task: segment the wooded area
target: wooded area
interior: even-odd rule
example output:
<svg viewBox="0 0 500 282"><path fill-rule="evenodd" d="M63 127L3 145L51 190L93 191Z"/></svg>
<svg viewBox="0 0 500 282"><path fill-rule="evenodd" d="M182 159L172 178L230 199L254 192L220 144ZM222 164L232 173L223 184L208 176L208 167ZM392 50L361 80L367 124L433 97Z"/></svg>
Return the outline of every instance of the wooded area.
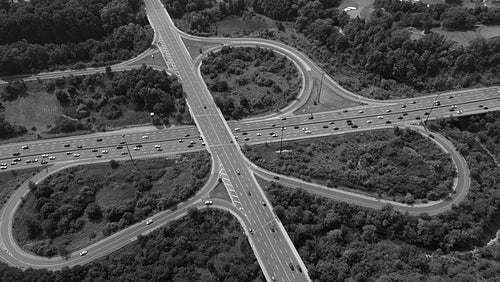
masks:
<svg viewBox="0 0 500 282"><path fill-rule="evenodd" d="M219 52L211 53L204 59L200 69L204 79L213 96L215 102L226 118L238 119L266 112L272 112L284 107L292 100L296 98L301 87L301 76L293 63L285 57L277 54L268 49L245 47L238 48L225 47Z"/></svg>
<svg viewBox="0 0 500 282"><path fill-rule="evenodd" d="M271 171L336 188L340 186L368 192L374 196L412 204L416 200L436 200L447 197L451 191L455 174L455 168L448 154L444 152L430 140L419 133L409 129L401 129L395 126L394 130L382 130L284 142L283 147L284 152L279 156L280 144L274 143L250 146L243 146L244 153L255 164Z"/></svg>
<svg viewBox="0 0 500 282"><path fill-rule="evenodd" d="M82 266L76 266L72 268L65 267L60 271L35 270L31 269L23 271L0 262L0 280L4 282L61 281L135 281L141 282L152 281L251 281L260 282L265 280L255 257L238 221L228 213L210 209L202 211L191 210L188 216L167 224L163 227L147 235L139 237L137 241L104 258Z"/></svg>
<svg viewBox="0 0 500 282"><path fill-rule="evenodd" d="M151 215L173 207L192 196L205 184L210 172L210 159L207 152L188 154L177 160L166 160L162 159L137 161L138 170L128 162L122 165L116 163L71 168L53 175L38 185L30 184L30 193L16 215L13 227L14 236L23 247L37 254L45 256L61 255L65 256L77 247L85 246L90 240L99 239L144 219ZM87 238L82 239L77 233L88 234Z"/></svg>
<svg viewBox="0 0 500 282"><path fill-rule="evenodd" d="M16 1L0 0L0 75L8 75L67 67L82 68L88 64L92 66L100 66L132 58L148 48L152 42L153 32L149 25L140 0L62 0Z"/></svg>

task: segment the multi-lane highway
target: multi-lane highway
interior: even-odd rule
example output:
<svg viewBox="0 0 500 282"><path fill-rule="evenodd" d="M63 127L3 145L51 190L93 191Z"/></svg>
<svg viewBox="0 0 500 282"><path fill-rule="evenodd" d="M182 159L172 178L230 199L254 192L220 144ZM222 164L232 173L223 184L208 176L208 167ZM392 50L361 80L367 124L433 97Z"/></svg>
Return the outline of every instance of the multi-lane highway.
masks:
<svg viewBox="0 0 500 282"><path fill-rule="evenodd" d="M234 137L220 111L215 104L201 76L197 71L179 35L174 29L174 25L166 11L158 0L145 0L146 8L149 19L158 36L164 58L169 61L173 69L179 76L186 94L189 108L208 149L214 158L218 159L220 163L220 171L224 173L224 180L233 204L245 214L246 230L253 249L267 279L279 281L309 281L305 266L283 227L276 219L265 195L250 172L243 155L235 141Z"/></svg>
<svg viewBox="0 0 500 282"><path fill-rule="evenodd" d="M13 265L28 267L59 269L64 265L70 266L85 263L120 248L141 234L168 221L183 216L189 206L203 207L203 199L218 177L222 179L231 198L232 204L214 199L214 206L231 211L241 222L259 262L268 280L285 281L308 281L307 270L281 224L272 211L271 206L255 179L253 172L264 178L273 179L275 175L257 167L247 161L239 149L239 144L249 143L276 142L283 136L283 140L298 139L385 127L398 124L403 125L421 122L427 118L468 115L500 109L500 88L474 89L404 100L382 102L358 97L338 86L334 81L327 77L324 87L329 87L347 98L369 104L359 107L310 115L292 115L293 107L279 117L226 123L206 87L195 65L189 56L176 28L158 0L146 0L147 15L155 31L155 36L163 56L172 72L179 76L187 95L188 105L197 125L164 130L128 132L124 135L116 132L47 140L41 140L20 144L0 145L0 163L6 163L5 170L9 170L35 166L47 165L47 170L36 175L32 180L39 181L49 174L70 165L128 158L130 153L136 158L143 158L208 149L213 157L213 173L208 184L192 199L180 206L178 210L155 215L154 225L137 224L96 243L87 249L88 255L81 257L77 252L67 261L57 258L47 259L30 255L21 250L12 238L11 221L22 196L27 193L27 183L16 191L4 208L0 217L0 240L5 251L0 257ZM424 212L435 214L444 211L465 197L469 185L467 168L463 159L445 138L436 134L435 141L449 152L459 172L455 195L452 202L440 202L412 207L318 186L295 179L280 176L280 182L292 186L299 186L314 193L368 207L379 208L388 203L414 214ZM212 39L221 42L239 45L249 45L256 44L274 49L294 59L302 71L306 79L304 92L311 92L309 80L322 74L322 70L303 54L285 45L261 39ZM51 78L60 74L46 74Z"/></svg>

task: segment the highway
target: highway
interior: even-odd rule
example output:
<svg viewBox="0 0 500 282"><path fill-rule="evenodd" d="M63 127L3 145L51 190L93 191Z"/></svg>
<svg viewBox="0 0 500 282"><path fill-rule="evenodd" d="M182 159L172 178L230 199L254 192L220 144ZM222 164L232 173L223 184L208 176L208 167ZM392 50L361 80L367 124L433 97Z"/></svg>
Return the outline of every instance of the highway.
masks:
<svg viewBox="0 0 500 282"><path fill-rule="evenodd" d="M213 207L227 210L237 217L242 224L267 280L286 281L309 281L307 270L281 223L273 213L272 208L262 189L256 182L254 174L269 180L273 180L276 175L252 164L242 155L239 146L243 144L255 144L267 142L308 138L387 127L420 123L430 114L430 118L471 115L500 109L500 87L456 91L411 99L387 101L377 101L359 97L341 88L327 76L324 87L329 87L348 99L368 104L343 110L301 115L292 115L293 110L303 104L304 98L280 113L271 117L226 122L217 108L200 75L196 65L189 56L177 29L158 0L146 0L147 16L155 30L155 37L171 72L179 76L187 96L189 109L198 126L186 126L154 131L144 130L125 134L113 132L63 138L38 140L20 144L0 145L0 163L6 162L5 171L40 166L42 161L46 161L47 169L34 176L33 181L38 182L51 173L74 165L107 161L111 159L122 160L129 158L129 152L136 158L147 158L209 149L213 160L212 176L209 181L195 197L180 205L177 210L163 212L154 216L154 225L146 226L143 221L90 246L88 255L80 257L76 251L67 261L58 257L50 259L33 256L22 251L12 238L11 221L21 199L27 192L27 183L20 187L5 205L0 216L0 238L3 243L0 257L9 264L24 267L59 269L64 265L70 266L86 263L120 248L136 238L138 234L145 233L169 221L184 216L189 207L205 207L203 201L220 175L231 198L231 203L215 199ZM279 182L292 187L300 187L312 193L363 206L378 209L387 204L392 204L398 210L407 211L411 214L428 213L432 215L446 211L464 199L470 184L466 163L450 142L438 134L434 134L436 142L448 152L457 167L459 178L451 201L440 201L423 205L410 206L320 186L288 177L279 176ZM296 60L305 78L303 89L307 96L311 90L310 80L323 74L321 68L301 53L283 44L261 39L207 39L241 46L256 45L269 47ZM42 79L72 74L76 75L104 71L105 68L42 74ZM114 65L114 70L130 68L126 63ZM440 100L440 105L433 105L436 99ZM22 159L14 164L16 158Z"/></svg>
<svg viewBox="0 0 500 282"><path fill-rule="evenodd" d="M280 222L276 220L268 201L246 164L245 159L220 111L215 104L200 74L196 71L195 66L174 26L167 12L158 0L146 0L146 10L151 24L158 35L158 39L161 44L160 50L165 59L170 62L173 69L179 76L186 94L189 108L208 149L214 158L220 162L220 170L223 175L226 188L230 194L233 204L245 214L246 230L252 247L267 280L286 281L310 281L304 264Z"/></svg>

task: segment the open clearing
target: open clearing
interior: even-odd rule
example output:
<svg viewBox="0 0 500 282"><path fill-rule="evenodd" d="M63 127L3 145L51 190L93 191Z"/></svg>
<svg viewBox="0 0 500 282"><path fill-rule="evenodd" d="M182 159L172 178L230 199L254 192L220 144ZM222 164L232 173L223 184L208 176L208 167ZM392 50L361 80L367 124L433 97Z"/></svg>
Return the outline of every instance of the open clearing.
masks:
<svg viewBox="0 0 500 282"><path fill-rule="evenodd" d="M432 28L431 30L432 32L444 35L448 40L454 41L464 46L468 46L472 40L480 38L488 39L500 36L500 24L495 26L480 26L474 30L464 31L448 31L441 28Z"/></svg>
<svg viewBox="0 0 500 282"><path fill-rule="evenodd" d="M238 17L229 17L225 19L216 23L217 29L217 36L224 36L224 34L230 34L243 32L244 33L248 33L259 30L263 28L267 28L269 27L267 23L263 21L259 21L251 19L242 19Z"/></svg>

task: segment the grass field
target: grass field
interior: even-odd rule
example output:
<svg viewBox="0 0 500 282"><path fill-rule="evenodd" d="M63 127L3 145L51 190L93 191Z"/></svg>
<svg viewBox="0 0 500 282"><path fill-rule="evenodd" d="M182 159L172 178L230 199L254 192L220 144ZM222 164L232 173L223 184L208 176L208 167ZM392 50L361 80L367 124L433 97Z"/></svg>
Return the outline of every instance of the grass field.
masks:
<svg viewBox="0 0 500 282"><path fill-rule="evenodd" d="M374 0L344 0L339 7L341 10L346 8L347 7L355 7L356 9L348 11L347 10L347 14L352 18L356 18L358 16L363 19L369 19L370 14L374 10L373 7Z"/></svg>
<svg viewBox="0 0 500 282"><path fill-rule="evenodd" d="M464 31L448 31L441 28L432 28L431 30L432 32L444 35L448 40L454 41L464 46L468 46L472 40L479 38L483 38L487 39L496 37L500 36L500 26L498 25L496 26L480 26L474 30Z"/></svg>
<svg viewBox="0 0 500 282"><path fill-rule="evenodd" d="M200 49L204 52L207 50L216 46L220 46L220 44L218 43L211 43L203 42L192 40L188 38L182 38L183 41L192 59L193 58L194 59L200 55Z"/></svg>
<svg viewBox="0 0 500 282"><path fill-rule="evenodd" d="M214 189L209 193L210 197L215 198L223 199L224 200L231 201L223 182L219 182Z"/></svg>
<svg viewBox="0 0 500 282"><path fill-rule="evenodd" d="M32 176L41 170L43 168L38 168L34 169L14 170L6 172L0 172L0 209L1 209L12 193L15 190L24 182Z"/></svg>
<svg viewBox="0 0 500 282"><path fill-rule="evenodd" d="M147 56L129 65L132 66L140 67L144 64L151 66L163 68L167 68L167 66L159 50L155 50L155 51L156 52L152 53L153 57L149 56Z"/></svg>
<svg viewBox="0 0 500 282"><path fill-rule="evenodd" d="M217 29L217 36L224 36L224 34L243 33L250 33L254 31L257 31L263 28L267 28L270 26L264 21L252 19L248 20L249 19L243 19L235 17L230 17L216 23Z"/></svg>
<svg viewBox="0 0 500 282"><path fill-rule="evenodd" d="M495 25L497 26L482 26L477 29L477 31L480 35L482 37L486 39L497 37L499 37L500 35L500 25Z"/></svg>
<svg viewBox="0 0 500 282"><path fill-rule="evenodd" d="M150 195L167 195L176 190L180 186L190 183L197 173L191 165L192 161L201 156L196 153L182 155L178 158L161 158L135 161L140 172L129 161L121 162L118 168L111 169L109 163L104 163L74 167L56 174L50 183L54 183L53 187L60 190L61 184L65 185L64 197L69 198L79 197L81 190L85 187L96 185L100 187L95 196L95 202L102 210L112 205L119 206L131 201L138 201L138 192L135 184L129 181L129 175L139 173L153 176L155 180L150 190L141 192L140 199L146 199ZM103 231L108 221L104 219L91 222L85 214L79 218L84 220L83 228L75 232L70 232L55 238L51 242L45 239L32 241L28 238L26 224L27 218L36 216L31 213L39 201L30 192L25 203L16 214L13 226L14 237L24 249L39 248L45 244L51 247L65 245L67 250L72 251L83 248L104 237ZM206 153L202 160L210 164L210 159ZM10 181L2 179L0 183Z"/></svg>

